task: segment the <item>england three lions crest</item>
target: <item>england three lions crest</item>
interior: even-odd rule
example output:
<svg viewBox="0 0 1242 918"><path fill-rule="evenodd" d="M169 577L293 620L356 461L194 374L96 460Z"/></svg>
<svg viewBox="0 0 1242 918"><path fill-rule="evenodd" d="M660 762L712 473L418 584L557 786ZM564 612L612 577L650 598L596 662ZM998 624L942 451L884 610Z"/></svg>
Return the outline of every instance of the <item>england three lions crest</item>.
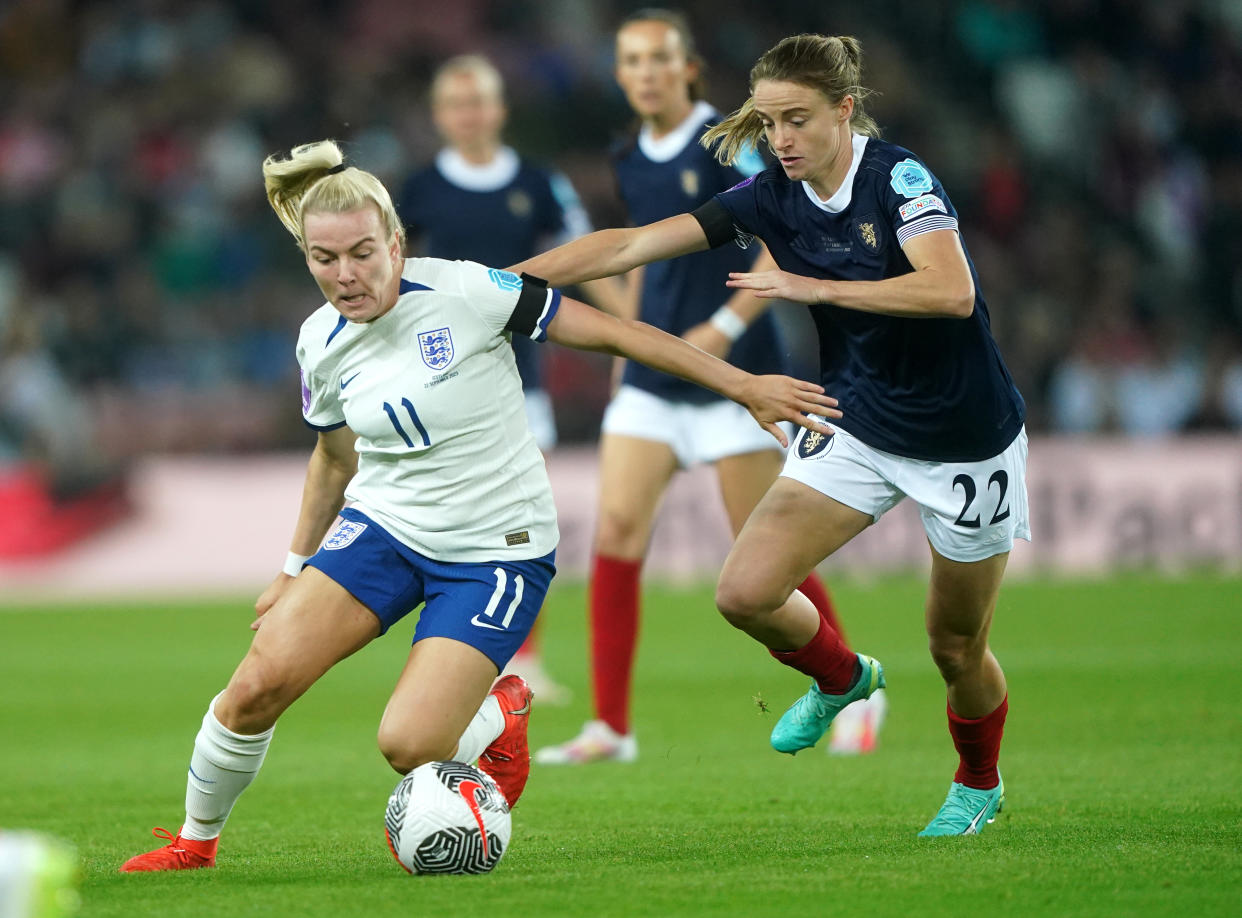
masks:
<svg viewBox="0 0 1242 918"><path fill-rule="evenodd" d="M447 326L433 331L419 333L418 338L422 360L430 368L437 371L445 369L452 361L454 356L454 348L450 330Z"/></svg>

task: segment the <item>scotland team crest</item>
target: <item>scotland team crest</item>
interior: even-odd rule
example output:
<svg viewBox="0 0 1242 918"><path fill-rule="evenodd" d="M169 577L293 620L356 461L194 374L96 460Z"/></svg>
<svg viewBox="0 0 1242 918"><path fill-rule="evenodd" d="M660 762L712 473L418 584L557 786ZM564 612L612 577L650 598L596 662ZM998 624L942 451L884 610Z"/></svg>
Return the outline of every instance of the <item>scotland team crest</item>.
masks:
<svg viewBox="0 0 1242 918"><path fill-rule="evenodd" d="M511 214L515 217L521 219L529 217L533 210L533 203L529 195L524 191L519 189L515 189L508 194L506 201L507 206Z"/></svg>
<svg viewBox="0 0 1242 918"><path fill-rule="evenodd" d="M692 169L687 168L681 171L680 178L681 188L686 195L693 198L697 197L699 192L699 175Z"/></svg>
<svg viewBox="0 0 1242 918"><path fill-rule="evenodd" d="M826 435L816 431L807 429L803 431L797 447L797 454L799 459L808 459L820 457L830 451L834 436L833 434Z"/></svg>
<svg viewBox="0 0 1242 918"><path fill-rule="evenodd" d="M879 239L877 233L877 222L871 217L855 223L855 228L858 238L869 252L874 253L879 250Z"/></svg>
<svg viewBox="0 0 1242 918"><path fill-rule="evenodd" d="M418 338L422 360L430 368L437 371L445 369L452 361L455 353L450 330L447 326L432 331L419 333Z"/></svg>

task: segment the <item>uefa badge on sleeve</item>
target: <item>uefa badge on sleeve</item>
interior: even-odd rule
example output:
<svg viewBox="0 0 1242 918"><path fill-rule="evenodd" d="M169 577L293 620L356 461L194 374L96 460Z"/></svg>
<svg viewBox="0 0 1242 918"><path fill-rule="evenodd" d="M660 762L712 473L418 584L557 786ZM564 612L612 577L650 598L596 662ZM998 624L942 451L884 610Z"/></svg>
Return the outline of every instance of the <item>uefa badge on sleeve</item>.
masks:
<svg viewBox="0 0 1242 918"><path fill-rule="evenodd" d="M912 158L907 158L893 166L890 172L890 185L894 191L908 198L915 198L933 191L933 182L930 174L922 164Z"/></svg>

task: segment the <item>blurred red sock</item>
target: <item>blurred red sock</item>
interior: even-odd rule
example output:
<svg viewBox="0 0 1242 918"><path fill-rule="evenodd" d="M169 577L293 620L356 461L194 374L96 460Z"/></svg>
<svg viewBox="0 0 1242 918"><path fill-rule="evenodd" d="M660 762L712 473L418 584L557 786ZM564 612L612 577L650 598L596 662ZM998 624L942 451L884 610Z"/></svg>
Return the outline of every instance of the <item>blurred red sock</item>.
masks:
<svg viewBox="0 0 1242 918"><path fill-rule="evenodd" d="M629 717L630 688L639 623L641 560L620 559L596 555L593 560L589 597L594 698L597 717L623 736L630 732Z"/></svg>

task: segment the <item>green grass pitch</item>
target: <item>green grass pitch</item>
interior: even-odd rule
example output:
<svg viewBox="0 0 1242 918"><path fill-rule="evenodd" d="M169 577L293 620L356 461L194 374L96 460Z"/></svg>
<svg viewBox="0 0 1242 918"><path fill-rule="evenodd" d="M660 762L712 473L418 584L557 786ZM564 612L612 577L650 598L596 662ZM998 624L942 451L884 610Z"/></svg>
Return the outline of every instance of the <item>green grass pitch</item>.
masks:
<svg viewBox="0 0 1242 918"><path fill-rule="evenodd" d="M536 766L516 814L511 849L492 876L408 878L390 858L381 833L383 807L395 780L373 740L382 708L404 658L412 623L403 624L328 675L282 719L263 772L237 805L223 840L218 870L168 875L119 875L115 869L128 856L156 845L149 828L180 825L187 758L206 703L223 684L248 643L249 600L0 608L0 826L39 829L73 841L82 855L83 916L238 916L829 915L1238 915L1242 901L1242 580L1209 575L1183 578L1124 577L1098 582L1013 582L1003 589L992 641L1009 677L1011 708L1001 762L1009 797L1007 811L980 837L927 841L914 836L941 803L956 763L945 727L943 689L926 652L921 623L923 584L914 578L834 585L853 643L885 662L891 709L875 756L835 759L815 748L790 759L767 748L773 718L804 689L804 681L716 618L709 589L647 589L636 679L639 762L559 769ZM545 615L544 642L548 666L576 692L568 708L534 707L532 746L564 740L589 716L582 588L558 583ZM756 695L774 708L762 715Z"/></svg>

